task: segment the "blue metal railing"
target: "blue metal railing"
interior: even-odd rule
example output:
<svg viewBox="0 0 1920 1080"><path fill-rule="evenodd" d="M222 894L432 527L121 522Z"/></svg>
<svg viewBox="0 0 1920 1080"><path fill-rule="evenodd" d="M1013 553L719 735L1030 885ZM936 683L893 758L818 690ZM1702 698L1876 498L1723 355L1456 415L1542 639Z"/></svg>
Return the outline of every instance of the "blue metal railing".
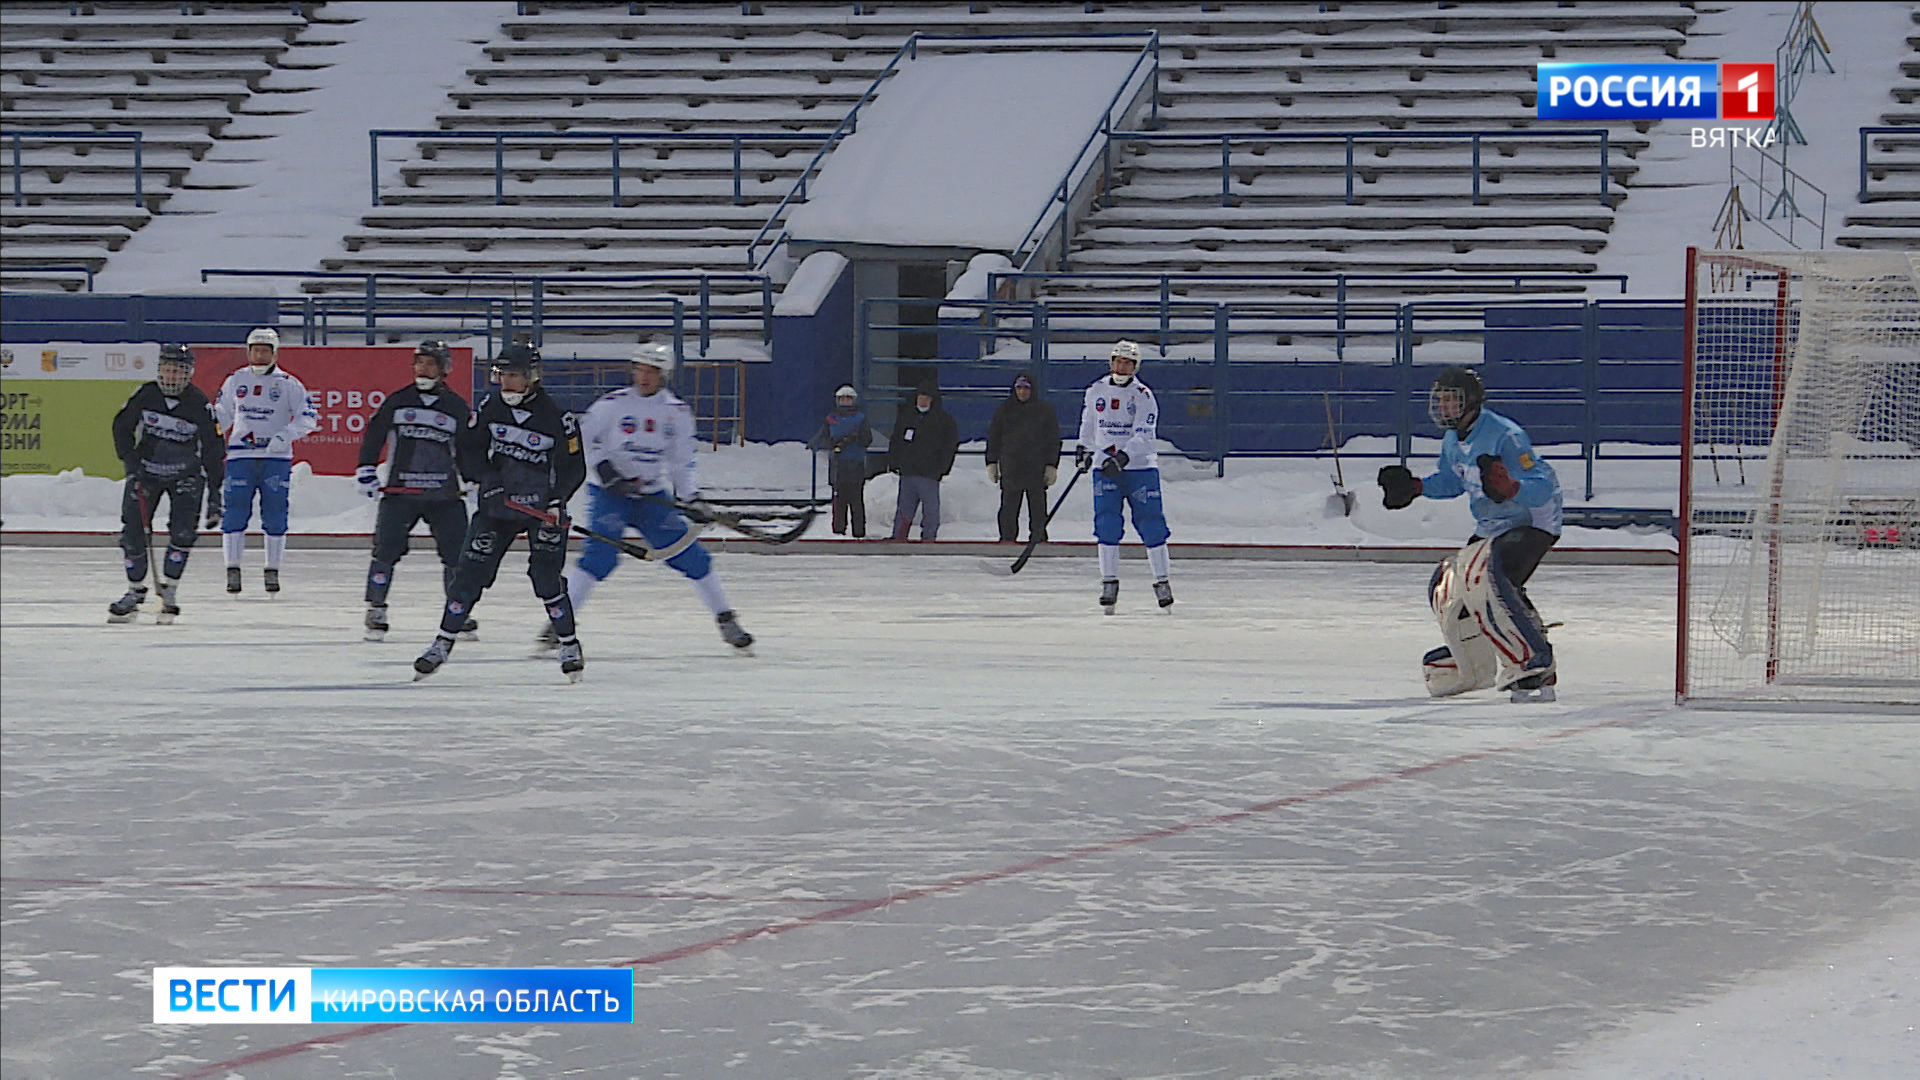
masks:
<svg viewBox="0 0 1920 1080"><path fill-rule="evenodd" d="M1334 333L1337 358L1344 358L1349 308L1349 286L1405 285L1486 293L1503 284L1518 293L1528 284L1588 286L1597 283L1617 284L1622 296L1627 292L1627 276L1568 273L1482 272L1446 273L1364 273L1298 274L1164 273L1113 271L1087 272L1056 271L1014 271L989 273L986 296L998 297L1002 282L1013 282L1018 296L1019 282L1112 283L1139 281L1158 285L1158 342L1162 356L1166 353L1172 328L1175 287L1185 290L1204 285L1305 286L1331 286L1334 292ZM1055 296L1054 303L1072 303L1072 298Z"/></svg>
<svg viewBox="0 0 1920 1080"><path fill-rule="evenodd" d="M895 74L902 62L917 59L920 45L928 43L1014 41L1051 41L1142 37L1140 33L1096 34L997 35L931 35L916 31L908 37L833 131L827 135L825 143L803 170L788 194L775 208L749 245L746 254L747 265L756 269L764 267L787 238L783 228L784 217L791 208L807 199L807 184L838 142L856 131L859 111L876 96L881 85ZM1154 43L1154 109L1157 118L1158 93L1157 30L1150 35ZM756 256L763 244L767 247L765 256ZM770 239L769 234L781 230Z"/></svg>
<svg viewBox="0 0 1920 1080"><path fill-rule="evenodd" d="M84 142L106 142L129 139L133 142L133 204L145 209L143 174L143 133L136 131L55 130L27 132L18 131L0 132L11 144L11 172L15 207L24 206L22 140Z"/></svg>
<svg viewBox="0 0 1920 1080"><path fill-rule="evenodd" d="M1920 149L1920 128L1892 126L1861 126L1859 130L1859 181L1857 201L1863 203L1887 196L1874 196L1870 191L1870 178L1875 164L1869 160L1875 142L1874 136L1887 135L1902 135L1907 137L1906 147L1910 149ZM1908 191L1893 197L1912 197ZM1887 143L1881 142L1881 149L1891 148ZM1871 177L1879 180L1885 177Z"/></svg>
<svg viewBox="0 0 1920 1080"><path fill-rule="evenodd" d="M537 345L555 322L547 316L548 289L595 285L637 284L660 287L690 283L698 285L694 323L701 356L709 350L715 325L729 319L715 314L712 293L714 282L744 282L759 286L760 298L756 319L763 342L771 338L772 281L764 275L744 272L663 272L626 274L522 275L415 273L210 268L201 270L201 281L216 277L362 281L362 295L355 300L362 319L360 331L367 343L374 344L384 316L431 314L446 301L431 297L379 295L379 282L446 283L513 286L517 297L521 285L527 289L527 325ZM622 326L641 328L663 325L640 316L623 316L621 312L642 300L672 304L677 346L685 319L685 298L666 296L643 298L625 294L592 300L613 310L592 322L595 327ZM316 313L348 310L344 298L338 308L325 304L308 309ZM505 311L510 316L516 309L510 305ZM393 332L390 317L387 332Z"/></svg>
<svg viewBox="0 0 1920 1080"><path fill-rule="evenodd" d="M829 137L819 133L645 133L601 131L470 130L454 131L375 129L369 131L369 160L371 205L381 206L379 145L382 138L474 140L491 140L494 151L494 205L505 205L506 148L509 141L563 141L606 142L610 145L611 206L621 206L621 148L623 144L708 143L730 144L732 152L733 205L745 205L742 159L743 147L748 144L817 142Z"/></svg>
<svg viewBox="0 0 1920 1080"><path fill-rule="evenodd" d="M1101 117L1063 173L1053 198L1010 251L1010 258L1025 268L1038 255L1048 234L1058 225L1061 265L1066 265L1072 230L1071 211L1076 181L1090 169L1089 155L1098 145L1103 162L1103 176L1110 182L1112 170L1111 153L1116 109L1126 110L1131 101L1130 89L1137 93L1136 81L1143 65L1149 65L1149 82L1143 84L1151 99L1150 126L1157 124L1159 93L1159 32L1154 30L1144 34L1088 35L1092 37L1119 38L1146 37L1146 42L1104 109Z"/></svg>

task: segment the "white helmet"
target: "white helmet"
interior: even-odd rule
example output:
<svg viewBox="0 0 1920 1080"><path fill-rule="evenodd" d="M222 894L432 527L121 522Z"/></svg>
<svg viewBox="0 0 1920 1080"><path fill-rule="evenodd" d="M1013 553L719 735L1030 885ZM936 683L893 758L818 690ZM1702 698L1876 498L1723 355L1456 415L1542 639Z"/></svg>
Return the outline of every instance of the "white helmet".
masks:
<svg viewBox="0 0 1920 1080"><path fill-rule="evenodd" d="M857 400L858 396L855 388L851 385L844 385L835 391L834 397L836 401L843 398L849 398Z"/></svg>
<svg viewBox="0 0 1920 1080"><path fill-rule="evenodd" d="M1141 360L1141 351L1139 345L1131 340L1122 339L1115 342L1110 353L1110 359L1124 358L1132 361L1137 365Z"/></svg>
<svg viewBox="0 0 1920 1080"><path fill-rule="evenodd" d="M675 359L672 347L664 344L640 345L631 356L631 364L653 367L660 373L663 379L671 375L675 367Z"/></svg>
<svg viewBox="0 0 1920 1080"><path fill-rule="evenodd" d="M246 338L246 345L250 347L259 344L268 345L277 351L280 346L280 339L277 331L271 328L259 328L251 331Z"/></svg>

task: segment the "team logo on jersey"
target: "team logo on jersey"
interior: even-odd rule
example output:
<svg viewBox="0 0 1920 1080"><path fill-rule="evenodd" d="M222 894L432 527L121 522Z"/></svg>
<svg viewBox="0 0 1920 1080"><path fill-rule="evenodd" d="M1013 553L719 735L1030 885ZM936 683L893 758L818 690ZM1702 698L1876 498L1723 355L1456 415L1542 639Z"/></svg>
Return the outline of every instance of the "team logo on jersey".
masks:
<svg viewBox="0 0 1920 1080"><path fill-rule="evenodd" d="M278 385L274 385L269 391L269 399L276 402L280 400L281 396L281 391Z"/></svg>
<svg viewBox="0 0 1920 1080"><path fill-rule="evenodd" d="M624 434L633 435L637 429L636 421L630 416L626 416L621 418L620 429Z"/></svg>
<svg viewBox="0 0 1920 1080"><path fill-rule="evenodd" d="M650 417L645 420L644 428L646 432L651 433L656 430L656 422L654 418Z"/></svg>
<svg viewBox="0 0 1920 1080"><path fill-rule="evenodd" d="M1522 469L1532 469L1534 462L1532 456L1528 453L1522 452L1518 458L1519 463Z"/></svg>
<svg viewBox="0 0 1920 1080"><path fill-rule="evenodd" d="M1106 398L1095 399L1094 406L1096 412L1104 412L1106 408Z"/></svg>
<svg viewBox="0 0 1920 1080"><path fill-rule="evenodd" d="M244 398L248 396L248 387L243 384L236 387L236 396L240 398Z"/></svg>
<svg viewBox="0 0 1920 1080"><path fill-rule="evenodd" d="M1112 409L1117 410L1121 407L1121 400L1116 398L1117 399L1111 399L1110 406Z"/></svg>

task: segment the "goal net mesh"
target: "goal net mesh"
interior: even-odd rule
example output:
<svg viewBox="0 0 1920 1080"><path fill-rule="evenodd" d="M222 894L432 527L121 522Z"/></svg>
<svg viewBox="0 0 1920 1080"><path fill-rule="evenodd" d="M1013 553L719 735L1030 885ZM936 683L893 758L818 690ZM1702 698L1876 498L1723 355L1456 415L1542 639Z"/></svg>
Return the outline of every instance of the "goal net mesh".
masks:
<svg viewBox="0 0 1920 1080"><path fill-rule="evenodd" d="M1686 323L1692 349L1683 487L1683 609L1680 694L1690 700L1920 704L1920 289L1920 255L1900 252L1816 252L1768 254L1713 252L1697 254Z"/></svg>

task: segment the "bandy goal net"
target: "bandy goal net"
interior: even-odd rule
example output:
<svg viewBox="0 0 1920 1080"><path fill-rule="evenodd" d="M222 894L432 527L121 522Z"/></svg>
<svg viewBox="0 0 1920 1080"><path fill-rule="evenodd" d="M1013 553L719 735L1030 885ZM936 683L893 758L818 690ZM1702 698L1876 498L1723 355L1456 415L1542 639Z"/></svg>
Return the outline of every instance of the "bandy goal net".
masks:
<svg viewBox="0 0 1920 1080"><path fill-rule="evenodd" d="M1688 250L1683 416L1677 696L1687 702L1841 704L1920 707L1920 252L1709 252Z"/></svg>

